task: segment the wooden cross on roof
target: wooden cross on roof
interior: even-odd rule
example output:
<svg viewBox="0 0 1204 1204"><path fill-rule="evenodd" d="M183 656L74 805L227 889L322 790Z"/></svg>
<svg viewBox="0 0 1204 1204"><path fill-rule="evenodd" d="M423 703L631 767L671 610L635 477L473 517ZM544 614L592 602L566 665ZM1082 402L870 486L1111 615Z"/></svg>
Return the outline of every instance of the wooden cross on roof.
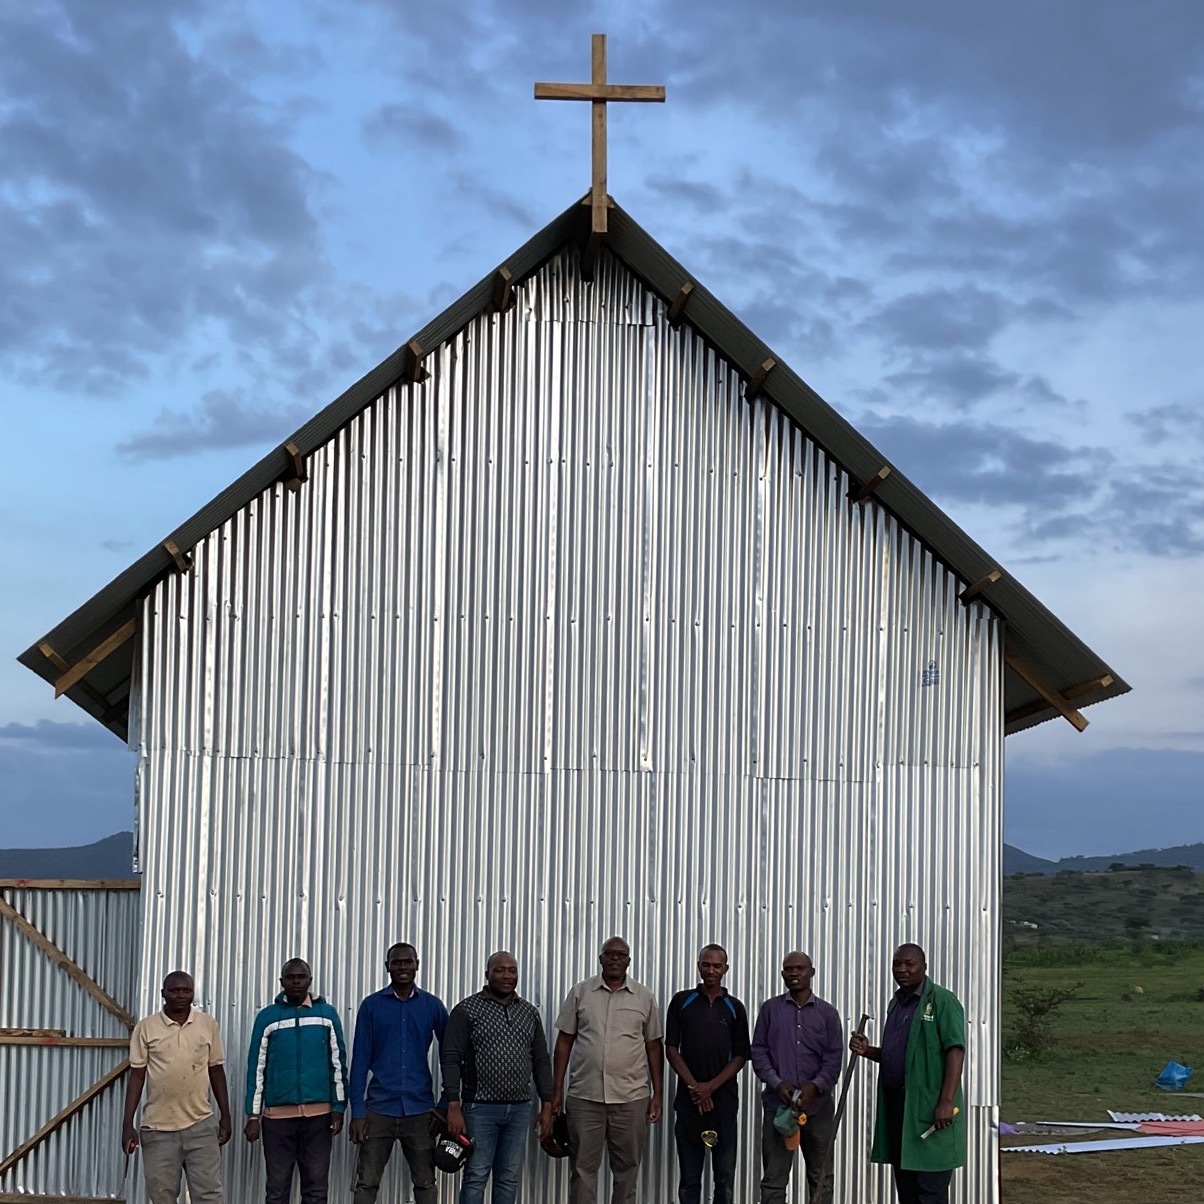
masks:
<svg viewBox="0 0 1204 1204"><path fill-rule="evenodd" d="M535 83L534 99L590 101L592 105L592 151L591 230L594 235L606 234L607 228L607 105L608 101L661 102L665 101L665 87L657 85L616 85L606 83L606 34L594 34L592 38L592 60L591 81L587 84L557 83Z"/></svg>

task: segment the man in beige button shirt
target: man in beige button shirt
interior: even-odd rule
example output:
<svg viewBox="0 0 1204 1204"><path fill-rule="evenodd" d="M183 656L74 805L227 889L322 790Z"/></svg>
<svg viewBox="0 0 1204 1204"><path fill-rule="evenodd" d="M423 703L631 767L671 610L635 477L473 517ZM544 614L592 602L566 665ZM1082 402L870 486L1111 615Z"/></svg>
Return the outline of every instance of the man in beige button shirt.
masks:
<svg viewBox="0 0 1204 1204"><path fill-rule="evenodd" d="M183 1174L187 1179L191 1204L222 1204L222 1191L219 1147L231 1139L231 1120L223 1050L217 1023L211 1016L193 1008L194 986L192 978L181 970L169 974L162 984L163 1009L139 1022L130 1038L130 1075L127 1084L122 1145L128 1154L141 1144L147 1193L151 1204L177 1204ZM140 1130L135 1128L134 1118L145 1085L146 1098ZM221 1117L215 1122L209 1098L211 1089Z"/></svg>
<svg viewBox="0 0 1204 1204"><path fill-rule="evenodd" d="M599 957L602 973L578 983L567 997L556 1020L557 1036L554 1055L553 1111L567 1114L570 1142L570 1204L595 1204L601 1158L606 1151L612 1175L612 1204L634 1204L639 1169L647 1145L648 1125L660 1121L662 1108L663 1036L657 1003L650 990L627 976L631 950L622 938L613 937L604 944ZM563 1084L572 1059L567 1094Z"/></svg>

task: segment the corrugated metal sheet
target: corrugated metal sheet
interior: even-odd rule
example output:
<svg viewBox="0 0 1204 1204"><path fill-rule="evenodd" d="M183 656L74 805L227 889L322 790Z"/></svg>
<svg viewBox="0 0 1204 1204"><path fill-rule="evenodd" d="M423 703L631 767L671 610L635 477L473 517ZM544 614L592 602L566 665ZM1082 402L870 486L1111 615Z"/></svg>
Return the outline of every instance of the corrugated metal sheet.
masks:
<svg viewBox="0 0 1204 1204"><path fill-rule="evenodd" d="M136 1006L136 966L139 947L140 903L138 891L4 889L7 901L128 1010ZM119 1083L66 1122L65 1126L0 1179L0 1192L94 1196L122 1195L123 1160L118 1149L124 1093ZM125 1051L114 1048L0 1045L0 1157L15 1149L54 1115L123 1060ZM128 1037L128 1029L9 924L0 919L0 1027L61 1029L76 1037Z"/></svg>
<svg viewBox="0 0 1204 1204"><path fill-rule="evenodd" d="M430 359L431 379L417 390L389 391L309 458L310 481L297 493L271 488L196 547L196 568L159 584L142 609L138 681L140 848L147 908L142 1004L153 1007L161 974L181 959L195 968L201 1001L222 1020L233 1057L286 956L305 955L350 1029L359 997L383 982L383 949L399 937L419 945L424 983L451 1004L478 986L487 953L509 946L549 1026L565 990L595 968L598 945L615 931L632 941L635 973L662 998L691 983L697 947L716 938L731 950L731 988L754 1010L777 986L781 956L800 945L816 958L819 990L853 1023L861 1009L884 1015L892 947L903 938L927 943L934 975L966 1001L971 1040L966 1085L973 1158L959 1198L996 1200L999 999L997 914L1001 848L1002 626L986 607L957 603L958 580L880 508L847 502L848 479L768 400L745 403L738 373L690 329L671 330L647 291L608 256L587 286L566 253L538 273L506 315L480 317ZM886 1177L865 1165L872 1077L862 1068L836 1163L849 1200L887 1200ZM672 1190L672 1128L663 1125L644 1168L645 1199ZM257 1156L235 1141L228 1153L234 1204L261 1192ZM757 1176L752 1077L748 1071L740 1193L751 1199ZM524 1198L552 1200L565 1186L536 1151ZM333 1180L345 1189L352 1160L340 1145Z"/></svg>

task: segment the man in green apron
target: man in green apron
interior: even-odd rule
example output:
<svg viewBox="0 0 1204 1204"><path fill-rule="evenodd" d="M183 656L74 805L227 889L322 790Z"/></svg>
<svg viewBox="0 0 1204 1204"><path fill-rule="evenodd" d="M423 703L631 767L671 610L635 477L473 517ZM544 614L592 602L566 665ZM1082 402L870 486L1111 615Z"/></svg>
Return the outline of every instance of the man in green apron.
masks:
<svg viewBox="0 0 1204 1204"><path fill-rule="evenodd" d="M966 1121L961 1079L965 1055L964 1009L955 996L927 978L926 956L918 944L902 944L893 955L892 973L898 988L891 1002L879 1046L872 1046L863 1034L854 1034L850 1041L851 1052L879 1063L878 1107L871 1161L891 1164L899 1204L947 1204L952 1171L966 1162Z"/></svg>

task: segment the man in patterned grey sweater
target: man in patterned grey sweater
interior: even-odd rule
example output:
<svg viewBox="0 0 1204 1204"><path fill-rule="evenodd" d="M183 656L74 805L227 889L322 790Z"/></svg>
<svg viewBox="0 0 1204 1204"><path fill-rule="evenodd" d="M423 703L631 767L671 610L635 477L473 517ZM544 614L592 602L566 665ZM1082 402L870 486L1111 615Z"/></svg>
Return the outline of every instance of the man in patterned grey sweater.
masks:
<svg viewBox="0 0 1204 1204"><path fill-rule="evenodd" d="M492 1204L514 1204L524 1161L531 1118L531 1089L533 1080L541 1103L536 1123L541 1141L552 1128L552 1069L542 1020L536 1007L517 996L518 966L510 952L493 952L486 964L485 988L462 1001L452 1010L440 1049L442 1084L448 1103L448 1129L453 1137L466 1132L474 1145L464 1173L458 1204L482 1204L491 1173L493 1178Z"/></svg>

